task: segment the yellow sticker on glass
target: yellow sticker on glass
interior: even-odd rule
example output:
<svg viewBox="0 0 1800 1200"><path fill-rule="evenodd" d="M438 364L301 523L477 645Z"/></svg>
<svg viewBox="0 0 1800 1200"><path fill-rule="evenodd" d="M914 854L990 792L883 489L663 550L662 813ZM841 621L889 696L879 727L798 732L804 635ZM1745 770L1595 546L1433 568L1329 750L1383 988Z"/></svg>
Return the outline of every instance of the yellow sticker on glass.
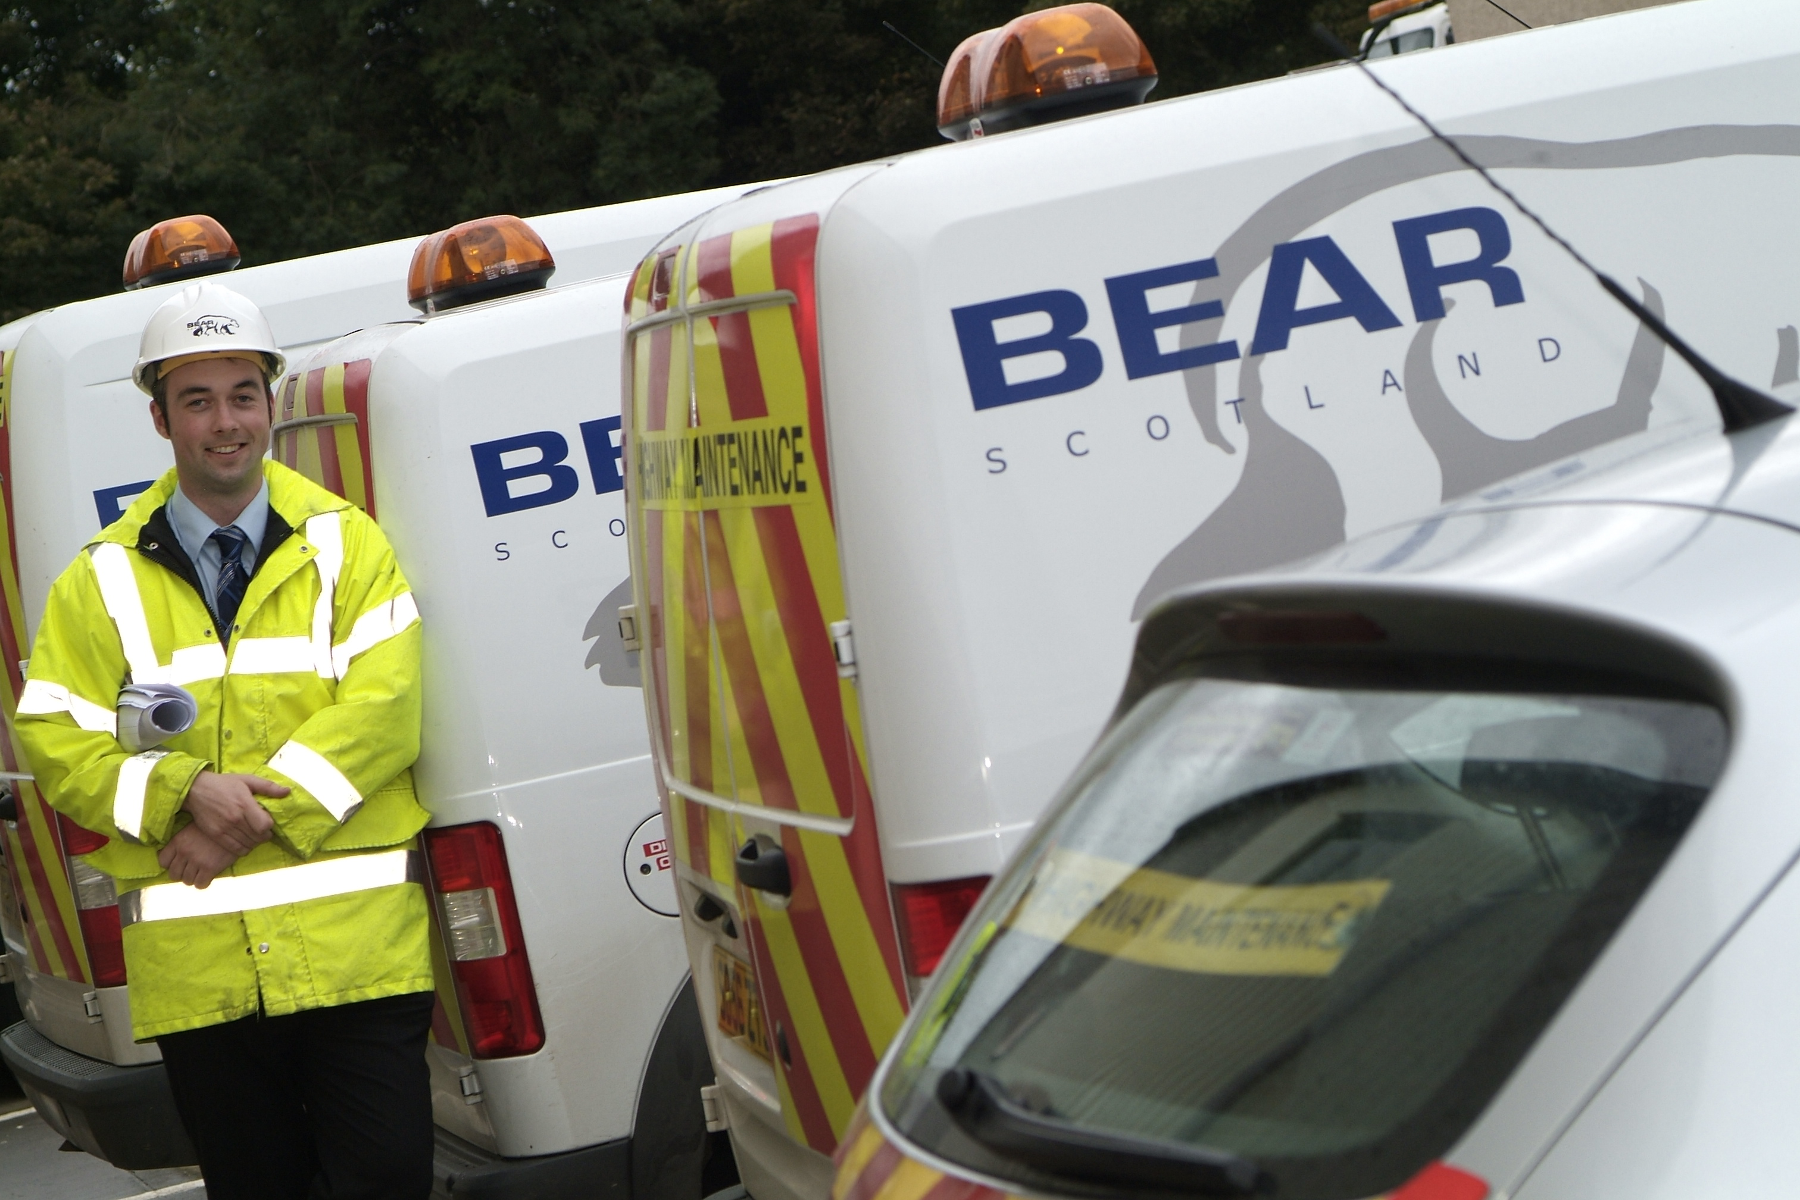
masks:
<svg viewBox="0 0 1800 1200"><path fill-rule="evenodd" d="M1147 965L1198 973L1234 975L1324 976L1334 971L1392 885L1389 880L1362 880L1291 886L1253 886L1198 879L1058 848L1051 852L1007 923L1014 929L1073 947Z"/></svg>

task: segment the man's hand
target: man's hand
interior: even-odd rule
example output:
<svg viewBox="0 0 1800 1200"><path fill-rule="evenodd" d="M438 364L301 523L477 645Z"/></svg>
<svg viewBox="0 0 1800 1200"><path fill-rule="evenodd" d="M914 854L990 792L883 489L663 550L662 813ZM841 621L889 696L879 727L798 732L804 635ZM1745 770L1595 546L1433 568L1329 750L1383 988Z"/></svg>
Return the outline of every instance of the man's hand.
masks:
<svg viewBox="0 0 1800 1200"><path fill-rule="evenodd" d="M203 889L218 875L230 867L240 856L209 838L195 822L179 830L158 854L158 862L175 880Z"/></svg>
<svg viewBox="0 0 1800 1200"><path fill-rule="evenodd" d="M212 843L240 857L272 836L273 819L255 798L259 795L280 798L289 795L289 788L250 774L220 774L205 769L194 779L182 807L194 816L194 824Z"/></svg>

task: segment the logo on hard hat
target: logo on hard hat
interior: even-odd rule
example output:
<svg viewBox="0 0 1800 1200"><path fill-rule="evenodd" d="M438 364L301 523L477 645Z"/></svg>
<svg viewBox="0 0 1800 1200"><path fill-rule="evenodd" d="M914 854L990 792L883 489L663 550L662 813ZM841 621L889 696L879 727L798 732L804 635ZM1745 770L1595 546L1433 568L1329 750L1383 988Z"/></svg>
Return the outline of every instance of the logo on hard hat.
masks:
<svg viewBox="0 0 1800 1200"><path fill-rule="evenodd" d="M186 326L194 338L218 335L231 336L238 334L240 326L239 319L217 314L205 314L187 322Z"/></svg>

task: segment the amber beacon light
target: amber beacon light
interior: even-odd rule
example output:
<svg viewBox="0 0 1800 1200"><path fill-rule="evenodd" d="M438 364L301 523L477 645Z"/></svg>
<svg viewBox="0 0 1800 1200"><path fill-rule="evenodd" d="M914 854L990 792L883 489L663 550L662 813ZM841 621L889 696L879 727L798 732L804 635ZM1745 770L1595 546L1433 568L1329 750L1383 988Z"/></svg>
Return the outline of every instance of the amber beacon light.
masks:
<svg viewBox="0 0 1800 1200"><path fill-rule="evenodd" d="M937 106L939 132L951 140L962 140L970 136L970 121L977 115L978 99L974 79L974 63L982 46L998 32L997 28L982 31L967 38L953 51L941 78Z"/></svg>
<svg viewBox="0 0 1800 1200"><path fill-rule="evenodd" d="M128 248L123 265L123 288L129 290L231 270L240 264L241 256L234 239L217 220L209 216L198 214L161 221L136 235Z"/></svg>
<svg viewBox="0 0 1800 1200"><path fill-rule="evenodd" d="M1079 3L1028 13L1004 26L966 39L952 55L940 85L938 125L943 136L959 140L1141 103L1157 81L1156 67L1143 41L1123 18L1102 3Z"/></svg>
<svg viewBox="0 0 1800 1200"><path fill-rule="evenodd" d="M465 222L426 237L415 250L408 274L408 303L428 313L544 287L555 270L554 259L544 242L529 225L516 216L500 215Z"/></svg>

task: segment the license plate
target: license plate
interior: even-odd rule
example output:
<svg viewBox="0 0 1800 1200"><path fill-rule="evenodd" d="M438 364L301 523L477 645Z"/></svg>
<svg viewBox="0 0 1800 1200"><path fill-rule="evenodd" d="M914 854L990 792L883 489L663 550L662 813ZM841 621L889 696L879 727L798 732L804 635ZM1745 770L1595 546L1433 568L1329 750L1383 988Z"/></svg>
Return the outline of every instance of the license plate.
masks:
<svg viewBox="0 0 1800 1200"><path fill-rule="evenodd" d="M772 1060L758 992L751 967L715 945L714 950L714 971L717 994L717 1025L724 1034L735 1039L762 1058Z"/></svg>

